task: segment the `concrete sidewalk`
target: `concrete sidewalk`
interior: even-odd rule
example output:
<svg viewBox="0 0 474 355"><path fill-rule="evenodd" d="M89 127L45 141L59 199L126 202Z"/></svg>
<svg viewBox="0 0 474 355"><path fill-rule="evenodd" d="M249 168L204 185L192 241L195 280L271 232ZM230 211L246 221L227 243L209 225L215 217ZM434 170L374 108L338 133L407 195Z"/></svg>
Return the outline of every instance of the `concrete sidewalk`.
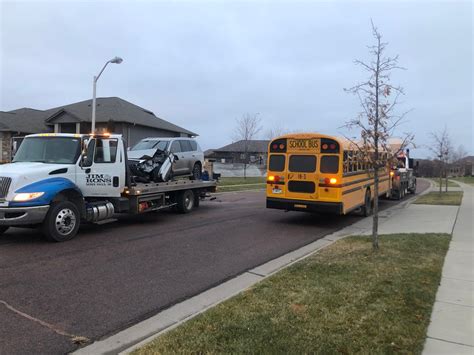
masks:
<svg viewBox="0 0 474 355"><path fill-rule="evenodd" d="M452 239L444 263L441 282L436 296L436 300L431 317L431 322L427 334L427 339L423 354L474 354L474 260L473 209L474 187L458 182L464 191L462 202L453 231Z"/></svg>

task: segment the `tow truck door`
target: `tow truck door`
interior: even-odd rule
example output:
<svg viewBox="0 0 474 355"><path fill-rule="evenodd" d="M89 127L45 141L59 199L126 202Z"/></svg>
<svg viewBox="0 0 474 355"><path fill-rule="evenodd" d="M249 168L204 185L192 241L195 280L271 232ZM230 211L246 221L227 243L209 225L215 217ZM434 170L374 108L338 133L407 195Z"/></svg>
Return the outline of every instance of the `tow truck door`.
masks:
<svg viewBox="0 0 474 355"><path fill-rule="evenodd" d="M77 166L76 182L85 197L90 197L94 196L101 197L120 197L125 187L125 158L123 142L119 137L98 137L91 139L87 142L87 155Z"/></svg>

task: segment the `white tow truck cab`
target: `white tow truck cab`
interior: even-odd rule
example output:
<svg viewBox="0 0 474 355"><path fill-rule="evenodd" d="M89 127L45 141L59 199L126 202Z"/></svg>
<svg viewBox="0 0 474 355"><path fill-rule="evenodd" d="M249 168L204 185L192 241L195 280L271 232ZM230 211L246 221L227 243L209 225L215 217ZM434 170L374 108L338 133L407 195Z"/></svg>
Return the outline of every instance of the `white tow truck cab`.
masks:
<svg viewBox="0 0 474 355"><path fill-rule="evenodd" d="M392 180L391 191L391 197L397 199L401 199L405 197L405 195L409 193L414 194L416 191L416 177L414 171L414 159L409 157L409 151L407 148L406 152L400 152L397 156L396 164L393 165L391 169L391 176Z"/></svg>
<svg viewBox="0 0 474 355"><path fill-rule="evenodd" d="M199 200L216 191L216 182L185 179L159 183L135 183L128 167L126 144L121 135L106 134L100 135L68 134L51 134L35 134L26 136L15 156L12 163L0 165L0 235L11 226L20 227L34 227L40 225L46 238L52 241L65 241L73 238L77 233L81 222L96 222L110 219L117 214L136 214L174 207L181 213L186 213L199 206Z"/></svg>

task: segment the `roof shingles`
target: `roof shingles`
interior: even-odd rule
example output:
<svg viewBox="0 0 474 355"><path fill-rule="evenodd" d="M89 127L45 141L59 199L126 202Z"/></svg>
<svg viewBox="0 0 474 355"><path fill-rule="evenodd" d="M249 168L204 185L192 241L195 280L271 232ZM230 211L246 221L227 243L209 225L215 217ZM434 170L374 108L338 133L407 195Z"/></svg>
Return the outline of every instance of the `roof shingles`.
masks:
<svg viewBox="0 0 474 355"><path fill-rule="evenodd" d="M247 151L249 152L262 153L266 153L268 149L269 140L247 140ZM215 152L245 152L245 140L241 140L236 142L235 142L220 148L213 151Z"/></svg>
<svg viewBox="0 0 474 355"><path fill-rule="evenodd" d="M49 129L45 126L50 126L54 125L55 119L60 116L62 112L70 113L72 116L77 117L78 122L91 122L91 109L92 99L79 102L42 111L26 108L5 112L1 112L0 121L12 131L20 131L26 133L40 132ZM181 127L173 124L156 116L150 111L117 97L109 97L105 98L97 98L96 122L107 122L111 121L128 123L151 127L173 132L177 132L196 136L197 134ZM15 119L8 118L11 115L15 115ZM31 127L26 131L21 129ZM0 130L6 130L1 128Z"/></svg>

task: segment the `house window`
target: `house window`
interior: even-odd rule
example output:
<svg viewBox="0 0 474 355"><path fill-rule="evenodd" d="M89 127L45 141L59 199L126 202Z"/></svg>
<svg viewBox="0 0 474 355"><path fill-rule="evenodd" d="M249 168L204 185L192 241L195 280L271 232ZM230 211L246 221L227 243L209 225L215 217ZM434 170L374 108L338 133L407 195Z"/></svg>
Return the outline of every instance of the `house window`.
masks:
<svg viewBox="0 0 474 355"><path fill-rule="evenodd" d="M60 124L60 132L63 133L76 133L76 123L64 123Z"/></svg>

